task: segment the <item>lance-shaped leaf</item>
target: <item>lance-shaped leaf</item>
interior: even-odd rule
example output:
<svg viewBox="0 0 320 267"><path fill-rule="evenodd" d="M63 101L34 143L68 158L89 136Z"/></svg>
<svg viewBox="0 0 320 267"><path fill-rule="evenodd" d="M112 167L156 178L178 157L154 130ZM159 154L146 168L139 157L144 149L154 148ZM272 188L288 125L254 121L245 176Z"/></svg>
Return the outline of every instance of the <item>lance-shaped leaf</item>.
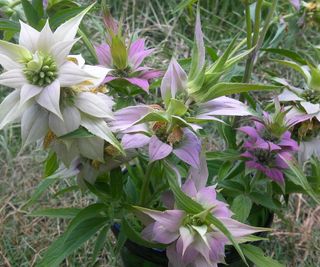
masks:
<svg viewBox="0 0 320 267"><path fill-rule="evenodd" d="M191 81L195 79L202 70L205 64L205 49L203 37L203 33L201 29L200 10L198 4L195 31L195 41L192 52L192 58L190 70L188 77L189 81Z"/></svg>
<svg viewBox="0 0 320 267"><path fill-rule="evenodd" d="M202 102L211 100L215 98L227 95L240 93L244 92L255 91L268 91L278 89L282 88L281 87L273 85L256 84L236 83L218 83L209 89L207 93L203 96L202 101Z"/></svg>
<svg viewBox="0 0 320 267"><path fill-rule="evenodd" d="M261 267L269 266L276 267L284 267L284 265L269 257L265 256L263 251L259 248L255 246L248 244L242 244L241 247L246 257L256 265L254 266Z"/></svg>
<svg viewBox="0 0 320 267"><path fill-rule="evenodd" d="M311 79L311 76L308 70L308 67L306 66L302 66L297 63L290 61L285 60L281 60L273 59L273 61L288 67L298 72L303 76L307 83L309 83Z"/></svg>
<svg viewBox="0 0 320 267"><path fill-rule="evenodd" d="M294 183L301 186L319 205L320 203L320 196L317 194L315 192L311 186L310 185L306 176L305 175L296 163L291 160L289 160L284 157L280 155L279 155L284 162L288 165L291 171L292 172L286 171L285 172L287 178L288 178Z"/></svg>

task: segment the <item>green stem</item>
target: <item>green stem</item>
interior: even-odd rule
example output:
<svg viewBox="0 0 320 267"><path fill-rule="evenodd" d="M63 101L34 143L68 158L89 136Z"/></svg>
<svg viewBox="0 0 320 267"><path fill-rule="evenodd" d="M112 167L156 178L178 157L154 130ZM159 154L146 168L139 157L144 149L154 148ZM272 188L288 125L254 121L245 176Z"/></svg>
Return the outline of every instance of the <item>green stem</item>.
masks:
<svg viewBox="0 0 320 267"><path fill-rule="evenodd" d="M252 29L251 16L250 5L246 3L245 9L246 19L247 36L247 49L249 50L252 46Z"/></svg>
<svg viewBox="0 0 320 267"><path fill-rule="evenodd" d="M278 3L278 0L273 0L271 6L264 24L264 26L260 34L259 39L257 45L257 51L261 47L265 38L267 32L271 24L276 7Z"/></svg>
<svg viewBox="0 0 320 267"><path fill-rule="evenodd" d="M152 169L154 165L154 162L148 165L145 176L143 182L140 194L140 199L139 203L142 207L145 204L148 191L148 189L150 181Z"/></svg>
<svg viewBox="0 0 320 267"><path fill-rule="evenodd" d="M18 1L14 1L10 3L9 2L9 7L12 9L16 6L20 4L21 4L21 0L16 0Z"/></svg>
<svg viewBox="0 0 320 267"><path fill-rule="evenodd" d="M251 47L252 47L256 46L257 42L258 42L260 29L261 17L261 12L263 1L264 0L258 0L256 5L255 14L254 29L253 33L253 37ZM243 80L244 83L248 83L250 80L253 69L254 61L256 56L257 46L252 52L248 58L246 64L245 71L244 75Z"/></svg>
<svg viewBox="0 0 320 267"><path fill-rule="evenodd" d="M94 63L98 63L98 59L94 48L92 44L85 33L79 28L78 31L79 35L81 36L83 41L85 45L88 49L93 58L94 62L95 61Z"/></svg>

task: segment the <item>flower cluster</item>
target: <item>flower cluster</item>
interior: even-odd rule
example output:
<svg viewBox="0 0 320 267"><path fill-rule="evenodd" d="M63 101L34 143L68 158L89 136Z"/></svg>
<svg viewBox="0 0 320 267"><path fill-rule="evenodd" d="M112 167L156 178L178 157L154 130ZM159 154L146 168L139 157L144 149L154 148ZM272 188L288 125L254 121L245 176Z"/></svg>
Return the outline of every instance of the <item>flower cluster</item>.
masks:
<svg viewBox="0 0 320 267"><path fill-rule="evenodd" d="M281 195L287 195L285 182L291 178L297 188L310 194L316 201L320 200L295 161L295 153L299 151L300 161L306 161L311 154L320 154L318 135L320 124L320 66L295 66L306 79L303 88L294 87L282 79L273 79L286 87L270 106L255 100L250 91L279 89L278 85L259 84L240 82L233 70L241 60L248 58L243 81L247 80L264 37L251 45L252 34L248 32L247 49L243 49L246 40L237 43L237 37L233 39L223 53L215 56L211 50L211 60L206 62L206 49L200 19L200 5L195 16L194 43L190 59L181 63L177 56L162 62L163 70L151 68L145 59L155 57L155 50L146 48L146 40L126 33L121 22L115 21L102 0L101 6L106 35L105 42L99 44L93 43L79 27L83 18L92 6L68 10L78 14L57 27L48 24L59 19L48 19L57 7L55 1L43 1L39 24L32 27L21 21L18 43L0 40L0 63L3 70L0 76L0 84L14 89L0 104L0 130L13 123L21 122L22 147L35 143L48 152L46 175L50 177L42 183L32 201L39 198L45 187L63 178L74 184L58 194L78 189L95 197L89 198L98 201L77 214L65 234L54 243L40 261L39 266L56 266L91 235L101 231L97 241L102 243L106 227L121 222L119 242L132 238L135 243L151 247L164 246L170 267L209 267L224 263L227 245L233 245L243 260L258 261L261 254L252 252L247 244L237 244L262 239L252 234L268 230L268 216L280 206ZM82 55L70 52L78 50L76 34L79 30L92 57L88 62L96 61L96 65L87 65ZM312 149L302 142L308 136L312 136ZM41 5L41 1L32 1L35 10ZM254 121L250 126L246 124L246 117ZM260 21L256 21L255 29L260 29ZM282 187L273 186L277 182Z"/></svg>
<svg viewBox="0 0 320 267"><path fill-rule="evenodd" d="M256 169L264 173L268 177L282 185L284 182L284 176L282 170L289 168L285 161L293 159L293 153L298 150L298 143L291 138L291 134L287 129L288 126L280 127L283 122L277 123L275 120L278 116L271 117L266 111L262 120L255 117L254 126L255 127L245 126L238 129L249 136L249 139L243 145L246 151L241 155L249 160L246 162L247 168Z"/></svg>
<svg viewBox="0 0 320 267"><path fill-rule="evenodd" d="M216 192L213 186L209 187L197 188L193 180L189 178L182 187L183 192L203 206L204 211L198 214L190 214L184 210L176 209L169 209L165 211L158 211L139 208L139 211L147 215L151 219L143 221L148 225L142 232L142 236L146 239L151 241L169 245L166 252L170 263L169 266L199 266L204 267L219 266L216 264L224 262L224 251L225 247L229 242L225 235L210 223L206 222L206 217L210 214L219 219L228 229L233 236L239 241L246 236L261 231L266 230L249 226L238 222L231 218L232 213L225 203L216 199ZM174 203L167 202L174 208Z"/></svg>

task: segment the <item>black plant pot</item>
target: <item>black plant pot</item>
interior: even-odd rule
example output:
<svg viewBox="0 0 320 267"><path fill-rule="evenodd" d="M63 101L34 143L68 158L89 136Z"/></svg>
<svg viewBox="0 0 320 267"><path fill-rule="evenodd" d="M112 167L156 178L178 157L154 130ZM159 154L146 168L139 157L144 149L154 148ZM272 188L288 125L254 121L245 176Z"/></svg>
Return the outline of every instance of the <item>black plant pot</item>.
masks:
<svg viewBox="0 0 320 267"><path fill-rule="evenodd" d="M144 247L135 243L128 239L121 251L121 256L123 261L124 267L168 267L168 260L166 256L166 251L164 250L155 249ZM231 245L226 248L225 256L226 254L225 260L228 267L246 267L238 253ZM270 227L273 221L274 216L273 213L270 213L263 227ZM119 232L120 225L116 224L112 226L113 233L117 236ZM266 236L265 232L257 234L260 236ZM257 245L261 242L256 240L255 245ZM219 267L227 266L222 264L218 264Z"/></svg>

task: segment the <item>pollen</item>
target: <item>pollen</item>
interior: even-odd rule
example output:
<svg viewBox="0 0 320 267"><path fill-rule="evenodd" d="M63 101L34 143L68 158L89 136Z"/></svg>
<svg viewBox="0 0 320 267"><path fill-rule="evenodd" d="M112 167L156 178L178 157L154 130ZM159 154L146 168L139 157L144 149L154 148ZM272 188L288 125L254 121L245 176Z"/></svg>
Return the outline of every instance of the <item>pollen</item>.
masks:
<svg viewBox="0 0 320 267"><path fill-rule="evenodd" d="M117 148L113 146L110 144L106 146L104 150L107 155L114 157L119 155L120 153Z"/></svg>
<svg viewBox="0 0 320 267"><path fill-rule="evenodd" d="M167 142L171 144L172 145L176 143L178 143L182 140L183 136L183 132L181 128L179 127L175 127L169 135L168 134Z"/></svg>
<svg viewBox="0 0 320 267"><path fill-rule="evenodd" d="M47 149L53 141L55 138L56 140L56 135L50 130L49 130L44 139L43 144L44 149Z"/></svg>

